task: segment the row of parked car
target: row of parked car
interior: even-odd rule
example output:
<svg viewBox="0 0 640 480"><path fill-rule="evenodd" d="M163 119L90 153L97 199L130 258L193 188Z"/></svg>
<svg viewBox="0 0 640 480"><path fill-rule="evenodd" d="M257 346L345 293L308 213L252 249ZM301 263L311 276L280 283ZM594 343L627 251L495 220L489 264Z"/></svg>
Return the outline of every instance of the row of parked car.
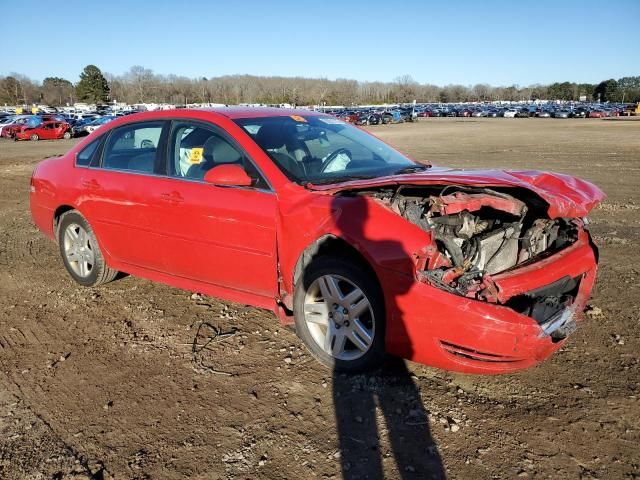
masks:
<svg viewBox="0 0 640 480"><path fill-rule="evenodd" d="M625 108L621 106L581 105L573 105L569 106L565 105L527 105L515 108L513 107L498 107L494 106L474 107L461 106L457 107L433 108L428 108L420 109L417 115L425 117L491 117L520 118L538 117L541 118L600 118L612 116L619 116Z"/></svg>
<svg viewBox="0 0 640 480"><path fill-rule="evenodd" d="M419 104L391 109L371 108L364 107L345 110L326 111L345 121L359 125L374 125L391 123L414 122L420 118L431 117L481 117L494 118L498 117L511 118L527 118L531 117L546 118L601 118L621 115L625 110L625 105L608 105L581 103L583 104L556 105L552 104L542 105L534 104L515 107L511 106L452 104Z"/></svg>
<svg viewBox="0 0 640 480"><path fill-rule="evenodd" d="M625 111L625 104L595 104L583 102L563 105L549 104L534 104L514 106L503 106L491 104L422 104L399 106L391 108L375 107L357 107L348 109L326 111L345 121L358 125L377 125L393 123L416 122L419 118L432 117L482 117L527 118L531 117L546 118L599 118L623 115ZM137 112L132 110L124 112L114 112L103 109L99 111L72 114L62 113L44 113L33 115L18 115L0 111L0 138L7 138L17 140L64 139L87 135L118 117Z"/></svg>
<svg viewBox="0 0 640 480"><path fill-rule="evenodd" d="M42 140L65 139L87 135L116 118L125 114L102 114L91 112L78 114L46 113L31 115L18 115L0 112L0 138L19 140L29 140L33 141Z"/></svg>
<svg viewBox="0 0 640 480"><path fill-rule="evenodd" d="M388 109L358 109L350 110L328 111L327 112L347 122L359 125L374 125L394 123L399 123L417 121L417 111L412 107L404 107L406 108Z"/></svg>

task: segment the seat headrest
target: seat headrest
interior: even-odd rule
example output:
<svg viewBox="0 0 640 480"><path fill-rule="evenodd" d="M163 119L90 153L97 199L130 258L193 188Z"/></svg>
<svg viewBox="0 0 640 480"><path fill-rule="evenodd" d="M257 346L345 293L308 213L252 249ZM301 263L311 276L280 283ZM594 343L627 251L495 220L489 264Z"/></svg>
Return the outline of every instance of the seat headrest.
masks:
<svg viewBox="0 0 640 480"><path fill-rule="evenodd" d="M279 123L265 123L258 131L256 138L256 142L265 149L278 149L284 146L286 142L286 138L284 126Z"/></svg>
<svg viewBox="0 0 640 480"><path fill-rule="evenodd" d="M213 152L213 156L215 164L242 163L242 155L232 146L228 142L224 141L219 141L215 146Z"/></svg>
<svg viewBox="0 0 640 480"><path fill-rule="evenodd" d="M242 155L232 146L226 141L215 136L211 136L204 142L203 149L203 156L206 162L210 162L216 164L241 163L242 159Z"/></svg>
<svg viewBox="0 0 640 480"><path fill-rule="evenodd" d="M219 140L214 136L210 136L203 144L203 150L202 154L205 161L214 162L214 151L215 147Z"/></svg>

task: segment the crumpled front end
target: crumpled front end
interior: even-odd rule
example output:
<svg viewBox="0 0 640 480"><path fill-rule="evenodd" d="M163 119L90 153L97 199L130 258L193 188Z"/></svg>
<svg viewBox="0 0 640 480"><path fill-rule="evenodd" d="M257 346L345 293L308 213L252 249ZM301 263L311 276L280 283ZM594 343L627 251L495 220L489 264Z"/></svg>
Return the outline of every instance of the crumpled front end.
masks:
<svg viewBox="0 0 640 480"><path fill-rule="evenodd" d="M373 198L427 233L427 241L422 249L413 253L415 265L414 287L405 294L397 294L398 309L404 315L389 327L389 350L398 347L398 353L428 364L469 372L500 373L528 367L549 356L574 329L581 317L595 279L597 253L586 229L586 220L579 218L550 218L547 204L534 194L523 189L456 186L419 186L405 185L393 189L357 192ZM402 336L408 337L411 346L402 345Z"/></svg>

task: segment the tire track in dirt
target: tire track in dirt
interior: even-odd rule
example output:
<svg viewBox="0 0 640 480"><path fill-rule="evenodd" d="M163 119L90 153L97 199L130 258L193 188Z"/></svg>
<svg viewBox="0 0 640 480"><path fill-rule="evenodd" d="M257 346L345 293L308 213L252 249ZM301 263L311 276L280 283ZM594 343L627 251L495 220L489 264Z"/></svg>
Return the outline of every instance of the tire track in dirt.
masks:
<svg viewBox="0 0 640 480"><path fill-rule="evenodd" d="M56 435L52 427L45 420L30 409L20 398L22 394L18 386L14 394L7 389L0 390L0 477L4 480L13 480L55 478L95 479L104 477L105 472L101 463L85 459ZM34 442L29 449L24 448L24 441L27 436Z"/></svg>
<svg viewBox="0 0 640 480"><path fill-rule="evenodd" d="M45 262L51 262L51 257L52 243L40 233L31 225L20 222L12 221L0 237L0 265L7 267L17 266L21 266L27 263L31 265L41 265ZM14 232L20 232L18 235Z"/></svg>
<svg viewBox="0 0 640 480"><path fill-rule="evenodd" d="M37 336L31 328L22 328L10 327L8 331L6 331L0 335L0 349L7 350L13 348L18 348L29 345L37 345L41 343Z"/></svg>

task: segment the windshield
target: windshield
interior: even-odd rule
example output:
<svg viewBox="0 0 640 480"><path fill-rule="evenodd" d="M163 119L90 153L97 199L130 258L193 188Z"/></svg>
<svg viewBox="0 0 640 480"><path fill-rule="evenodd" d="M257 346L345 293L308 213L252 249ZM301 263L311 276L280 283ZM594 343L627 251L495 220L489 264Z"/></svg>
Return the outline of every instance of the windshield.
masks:
<svg viewBox="0 0 640 480"><path fill-rule="evenodd" d="M305 116L293 115L272 117L240 119L234 121L245 130L291 180L300 183L334 183L353 179L372 178L393 174L421 170L429 167L417 164L373 136L338 119L328 116Z"/></svg>

